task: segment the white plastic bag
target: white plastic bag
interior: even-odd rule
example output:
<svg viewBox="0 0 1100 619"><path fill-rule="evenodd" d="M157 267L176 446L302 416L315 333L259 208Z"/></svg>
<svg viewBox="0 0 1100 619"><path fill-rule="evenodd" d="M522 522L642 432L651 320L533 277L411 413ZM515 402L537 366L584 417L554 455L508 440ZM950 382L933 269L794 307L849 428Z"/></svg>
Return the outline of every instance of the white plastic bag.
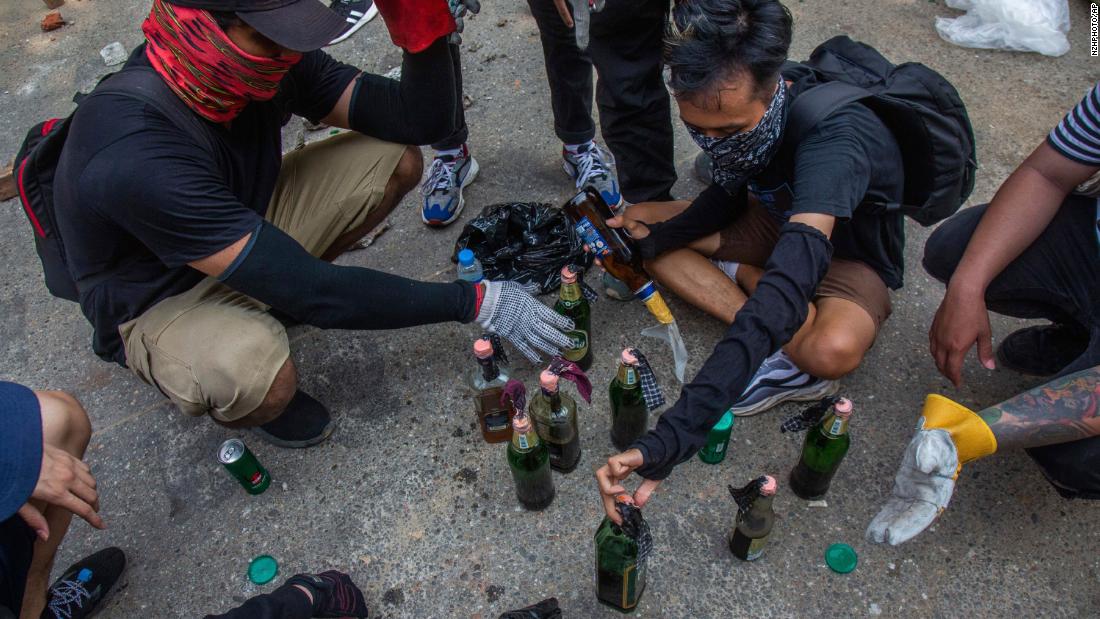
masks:
<svg viewBox="0 0 1100 619"><path fill-rule="evenodd" d="M967 11L966 15L954 18L937 17L936 28L941 37L950 42L965 47L1037 52L1050 56L1061 56L1069 50L1069 44L1066 34L1071 26L1067 0L946 0L947 7Z"/></svg>

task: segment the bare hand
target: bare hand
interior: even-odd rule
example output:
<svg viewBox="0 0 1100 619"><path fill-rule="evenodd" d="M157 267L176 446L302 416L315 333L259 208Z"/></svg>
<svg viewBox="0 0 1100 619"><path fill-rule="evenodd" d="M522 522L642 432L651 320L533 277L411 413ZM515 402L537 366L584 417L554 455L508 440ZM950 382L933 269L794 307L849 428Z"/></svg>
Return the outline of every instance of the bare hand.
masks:
<svg viewBox="0 0 1100 619"><path fill-rule="evenodd" d="M569 28L574 28L574 22L566 0L554 0L555 7L565 25Z"/></svg>
<svg viewBox="0 0 1100 619"><path fill-rule="evenodd" d="M648 225L641 221L633 218L625 214L608 219L606 222L609 227L616 228L620 228L626 231L632 239L639 240L647 237L650 233Z"/></svg>
<svg viewBox="0 0 1100 619"><path fill-rule="evenodd" d="M605 511L609 518L617 524L622 525L621 517L615 508L615 497L621 494L628 494L621 484L633 471L644 463L640 449L630 449L607 459L607 464L597 470L596 475ZM635 505L640 508L644 506L662 481L645 479L634 493L633 498Z"/></svg>
<svg viewBox="0 0 1100 619"><path fill-rule="evenodd" d="M63 450L50 445L44 445L41 469L38 482L30 498L68 510L84 519L95 528L104 529L106 525L98 514L99 506L95 480L86 464ZM43 541L49 538L49 529L46 519L38 509L29 502L19 509L18 513Z"/></svg>
<svg viewBox="0 0 1100 619"><path fill-rule="evenodd" d="M984 367L991 370L995 368L988 311L982 294L969 292L955 288L949 285L945 296L938 309L929 332L930 351L940 372L957 387L962 383L961 366L970 348L977 344L978 358Z"/></svg>

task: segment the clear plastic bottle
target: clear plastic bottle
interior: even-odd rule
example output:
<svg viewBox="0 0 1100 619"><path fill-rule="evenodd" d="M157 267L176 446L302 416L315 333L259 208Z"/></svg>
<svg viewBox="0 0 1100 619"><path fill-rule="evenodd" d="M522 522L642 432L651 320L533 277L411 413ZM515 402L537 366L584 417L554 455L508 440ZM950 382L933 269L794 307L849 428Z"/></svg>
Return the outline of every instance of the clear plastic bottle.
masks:
<svg viewBox="0 0 1100 619"><path fill-rule="evenodd" d="M482 265L470 249L464 249L459 251L458 256L457 275L459 279L475 283L482 281L484 277Z"/></svg>

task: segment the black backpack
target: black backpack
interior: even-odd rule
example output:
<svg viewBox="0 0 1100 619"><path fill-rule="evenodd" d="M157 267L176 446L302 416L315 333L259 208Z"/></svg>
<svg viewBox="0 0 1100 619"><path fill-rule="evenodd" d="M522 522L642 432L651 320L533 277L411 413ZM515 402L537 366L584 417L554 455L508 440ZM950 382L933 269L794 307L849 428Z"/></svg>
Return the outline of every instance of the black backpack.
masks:
<svg viewBox="0 0 1100 619"><path fill-rule="evenodd" d="M14 160L13 167L19 198L33 230L36 251L42 264L47 289L53 296L78 302L78 290L67 266L65 248L58 229L54 205L54 180L56 171L73 117L71 113L68 117L51 119L37 124L29 130ZM151 67L128 67L101 80L92 93L75 95L74 100L78 105L89 97L105 94L117 94L138 99L154 107L177 126L192 135L208 148L213 148L209 131L200 120L167 85Z"/></svg>
<svg viewBox="0 0 1100 619"><path fill-rule="evenodd" d="M817 123L842 106L857 101L874 111L894 135L902 154L904 170L903 203L865 203L860 207L902 212L924 226L932 225L954 214L973 191L977 166L974 135L965 107L956 89L940 74L919 63L892 64L873 48L844 36L837 36L818 46L805 63L787 62L780 71L796 90L808 86L795 97L790 108L784 139L797 144Z"/></svg>

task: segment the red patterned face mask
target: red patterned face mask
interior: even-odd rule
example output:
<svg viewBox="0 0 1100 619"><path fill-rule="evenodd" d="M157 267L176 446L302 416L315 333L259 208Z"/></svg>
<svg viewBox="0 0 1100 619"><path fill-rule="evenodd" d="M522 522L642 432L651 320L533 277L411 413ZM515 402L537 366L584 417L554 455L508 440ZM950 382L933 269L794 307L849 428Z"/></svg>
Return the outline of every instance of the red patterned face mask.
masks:
<svg viewBox="0 0 1100 619"><path fill-rule="evenodd" d="M276 93L279 83L289 69L301 59L301 53L285 51L275 59L248 54L232 42L208 11L171 5L163 0L154 0L151 11L142 26L147 42L146 54L154 69L162 76L173 91L195 112L214 122L227 122L235 118L249 102L270 100Z"/></svg>

